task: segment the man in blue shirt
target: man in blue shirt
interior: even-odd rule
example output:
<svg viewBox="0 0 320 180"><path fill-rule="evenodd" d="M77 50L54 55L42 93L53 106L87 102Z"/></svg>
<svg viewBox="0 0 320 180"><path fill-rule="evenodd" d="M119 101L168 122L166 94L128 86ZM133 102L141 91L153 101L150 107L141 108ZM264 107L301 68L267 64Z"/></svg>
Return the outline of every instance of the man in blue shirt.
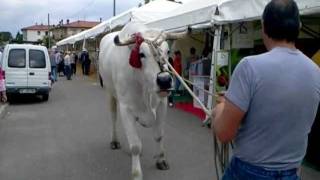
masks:
<svg viewBox="0 0 320 180"><path fill-rule="evenodd" d="M241 60L235 70L228 90L224 97L219 97L217 106L213 109L213 132L221 142L225 143L235 140L234 155L224 175L223 180L236 179L244 180L251 179L299 179L297 172L306 151L308 135L315 118L320 98L320 70L318 66L295 47L295 41L298 37L300 28L300 19L297 4L292 0L272 0L266 7L262 16L262 31L264 43L269 52L260 55L247 57Z"/></svg>

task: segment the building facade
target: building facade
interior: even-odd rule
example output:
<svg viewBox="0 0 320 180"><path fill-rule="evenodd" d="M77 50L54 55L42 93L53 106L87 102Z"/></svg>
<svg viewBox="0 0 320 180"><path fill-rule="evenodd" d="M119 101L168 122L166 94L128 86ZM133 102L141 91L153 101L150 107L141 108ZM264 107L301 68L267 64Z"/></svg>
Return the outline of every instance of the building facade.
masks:
<svg viewBox="0 0 320 180"><path fill-rule="evenodd" d="M47 36L49 32L49 27L50 26L41 24L39 25L37 24L32 26L26 27L21 29L23 34L23 41L30 42L38 42L42 40L44 36ZM50 34L52 34L51 32Z"/></svg>
<svg viewBox="0 0 320 180"><path fill-rule="evenodd" d="M57 42L63 39L71 36L81 32L87 29L89 29L95 26L101 22L102 21L85 21L77 20L79 21L70 22L68 19L64 25L63 20L61 20L59 24L55 26L51 29L53 35L52 38Z"/></svg>

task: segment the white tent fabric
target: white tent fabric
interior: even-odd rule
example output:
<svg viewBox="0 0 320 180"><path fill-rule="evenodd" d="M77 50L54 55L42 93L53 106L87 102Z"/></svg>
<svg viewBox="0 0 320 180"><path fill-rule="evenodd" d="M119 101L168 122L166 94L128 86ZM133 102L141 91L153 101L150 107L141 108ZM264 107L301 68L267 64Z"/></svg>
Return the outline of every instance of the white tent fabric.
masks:
<svg viewBox="0 0 320 180"><path fill-rule="evenodd" d="M188 26L194 26L201 27L201 25L206 25L211 22L212 18L212 16L214 13L219 0L194 0L184 4L180 7L170 12L165 16L160 19L147 23L148 26L154 28L158 28L169 31L172 30L176 30L187 27Z"/></svg>
<svg viewBox="0 0 320 180"><path fill-rule="evenodd" d="M262 13L266 5L271 0L193 0L176 9L172 12L169 12L166 16L146 24L151 27L160 28L169 31L178 31L181 29L185 29L186 26L190 26L199 28L208 27L208 25L217 24L224 24L245 21L257 20L257 19L261 18ZM320 13L320 0L296 0L299 8L302 15L307 15L316 13Z"/></svg>
<svg viewBox="0 0 320 180"><path fill-rule="evenodd" d="M157 19L164 16L168 12L170 12L177 8L181 6L181 4L165 0L156 0L158 1L153 1L139 8L133 8L126 11L116 16L109 19L90 29L60 41L56 44L59 46L66 44L72 44L80 40L87 38L94 37L104 32L110 31L116 28L116 27L123 26L130 21L138 21L144 23Z"/></svg>
<svg viewBox="0 0 320 180"><path fill-rule="evenodd" d="M213 14L213 23L216 24L222 24L238 22L243 21L248 21L260 19L266 4L271 1L269 0L222 0L219 3L218 7L219 13L218 15ZM303 15L307 15L311 14L318 13L320 12L320 1L318 0L296 0L298 6L301 14Z"/></svg>
<svg viewBox="0 0 320 180"><path fill-rule="evenodd" d="M58 42L57 45L72 44L80 40L91 37L94 37L104 32L112 30L118 26L122 26L131 20L134 21L139 21L144 23L153 28L157 28L169 31L176 31L184 29L188 26L192 26L194 28L202 28L211 26L213 24L223 24L255 20L260 19L265 6L270 0L191 0L181 5L181 4L176 3L165 0L155 0L139 8L133 8L110 19L105 21L91 29L87 30ZM308 15L320 12L320 0L296 0L302 15Z"/></svg>

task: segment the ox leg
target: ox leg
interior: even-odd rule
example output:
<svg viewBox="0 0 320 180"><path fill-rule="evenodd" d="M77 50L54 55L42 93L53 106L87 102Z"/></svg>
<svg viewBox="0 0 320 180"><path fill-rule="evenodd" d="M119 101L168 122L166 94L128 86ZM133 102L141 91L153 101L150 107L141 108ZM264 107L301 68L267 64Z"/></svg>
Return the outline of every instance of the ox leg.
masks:
<svg viewBox="0 0 320 180"><path fill-rule="evenodd" d="M139 138L136 130L135 123L136 123L135 118L130 112L125 105L119 105L120 114L123 126L127 137L132 158L132 179L135 180L141 180L143 179L141 167L140 158L141 153L142 149L142 144L140 138Z"/></svg>
<svg viewBox="0 0 320 180"><path fill-rule="evenodd" d="M162 103L157 110L157 117L155 126L153 127L154 137L155 140L157 144L158 148L157 147L158 153L157 151L155 156L156 160L156 165L157 169L162 170L167 170L169 169L169 165L167 161L165 156L165 152L163 140L164 139L163 137L164 131L163 133L163 128L166 112L166 103Z"/></svg>
<svg viewBox="0 0 320 180"><path fill-rule="evenodd" d="M117 103L116 99L112 96L111 95L109 100L110 104L109 105L110 111L109 111L111 115L112 123L112 132L111 137L112 135L112 140L110 144L111 149L116 150L114 149L119 149L121 148L120 144L118 140L117 123Z"/></svg>

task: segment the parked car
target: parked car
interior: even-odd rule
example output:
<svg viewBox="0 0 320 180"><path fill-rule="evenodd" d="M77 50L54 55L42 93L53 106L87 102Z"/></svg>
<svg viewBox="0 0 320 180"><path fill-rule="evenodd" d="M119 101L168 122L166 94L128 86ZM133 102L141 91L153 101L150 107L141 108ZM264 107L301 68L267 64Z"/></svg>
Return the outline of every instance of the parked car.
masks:
<svg viewBox="0 0 320 180"><path fill-rule="evenodd" d="M2 55L2 60L1 65L4 72L6 83L7 94L9 99L15 94L27 94L42 95L43 100L47 101L49 97L49 93L51 89L51 67L47 48L43 46L24 44L10 44L6 45Z"/></svg>

